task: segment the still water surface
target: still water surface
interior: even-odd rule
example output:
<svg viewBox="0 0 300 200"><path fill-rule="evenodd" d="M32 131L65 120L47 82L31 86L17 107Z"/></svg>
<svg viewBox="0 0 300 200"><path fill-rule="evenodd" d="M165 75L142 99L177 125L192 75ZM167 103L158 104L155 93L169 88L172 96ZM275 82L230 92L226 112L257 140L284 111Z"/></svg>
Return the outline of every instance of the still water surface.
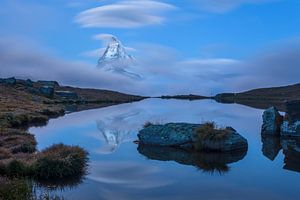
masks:
<svg viewBox="0 0 300 200"><path fill-rule="evenodd" d="M76 186L51 191L51 193L57 194L65 199L83 200L94 200L111 199L115 200L166 199L178 200L185 199L191 200L196 199L228 199L233 200L237 199L250 200L256 199L288 200L299 199L300 183L300 173L296 171L299 166L295 163L291 169L286 169L282 149L276 157L276 149L271 140L271 149L267 149L269 159L262 153L261 125L262 121L261 117L263 110L235 104L220 104L210 100L191 101L175 100L148 99L143 101L98 109L72 113L60 118L51 120L47 126L39 128L31 128L30 132L35 134L38 144L38 149L41 150L55 143L62 143L72 145L80 145L89 151L90 155L89 173L82 182ZM221 126L232 126L248 140L249 147L248 152L244 155L233 156L233 159L218 155L200 155L201 159L196 161L188 155L160 150L138 149L137 145L132 142L137 139L138 131L146 121L163 123L172 122L181 122L200 123L208 121L214 121ZM226 163L221 164L213 162L215 157L218 161L224 157Z"/></svg>

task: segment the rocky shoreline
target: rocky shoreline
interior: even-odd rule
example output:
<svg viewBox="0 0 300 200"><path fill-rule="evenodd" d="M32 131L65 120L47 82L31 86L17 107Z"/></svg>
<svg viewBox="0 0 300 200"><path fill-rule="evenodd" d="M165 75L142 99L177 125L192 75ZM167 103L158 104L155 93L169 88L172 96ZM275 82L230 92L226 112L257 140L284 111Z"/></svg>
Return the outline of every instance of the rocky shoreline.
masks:
<svg viewBox="0 0 300 200"><path fill-rule="evenodd" d="M22 164L26 165L35 161L39 155L36 148L37 143L34 136L28 132L28 128L32 126L39 126L46 125L49 119L62 116L69 112L74 112L83 110L103 107L105 106L142 100L144 97L125 94L117 92L105 90L87 89L77 88L66 86L60 86L58 82L54 81L35 81L17 79L13 78L0 79L0 174L6 175L5 167L11 163L16 161Z"/></svg>
<svg viewBox="0 0 300 200"><path fill-rule="evenodd" d="M261 135L263 145L262 150L263 154L269 159L274 160L282 149L284 156L284 169L300 172L300 109L300 101L296 100L294 101L286 102L286 112L283 117L276 107L271 107L265 110L263 114L263 121Z"/></svg>

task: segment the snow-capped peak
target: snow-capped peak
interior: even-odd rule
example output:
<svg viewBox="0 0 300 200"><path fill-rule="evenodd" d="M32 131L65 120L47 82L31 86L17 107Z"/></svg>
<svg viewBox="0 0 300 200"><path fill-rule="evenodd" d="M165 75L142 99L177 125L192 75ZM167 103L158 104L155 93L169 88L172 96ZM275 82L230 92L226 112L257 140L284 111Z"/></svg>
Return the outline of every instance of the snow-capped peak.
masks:
<svg viewBox="0 0 300 200"><path fill-rule="evenodd" d="M128 62L128 60L133 60L132 56L127 53L124 46L122 44L116 37L112 37L111 40L111 41L108 45L104 53L100 58L98 62L98 64L100 67L106 64L108 63L106 62L117 61L124 61Z"/></svg>
<svg viewBox="0 0 300 200"><path fill-rule="evenodd" d="M132 78L136 78L140 79L141 77L140 75L135 73L130 70L131 67L135 65L135 59L130 55L126 52L126 49L122 44L116 37L112 36L111 40L103 54L98 61L98 67L102 69L103 70L112 72L124 75Z"/></svg>

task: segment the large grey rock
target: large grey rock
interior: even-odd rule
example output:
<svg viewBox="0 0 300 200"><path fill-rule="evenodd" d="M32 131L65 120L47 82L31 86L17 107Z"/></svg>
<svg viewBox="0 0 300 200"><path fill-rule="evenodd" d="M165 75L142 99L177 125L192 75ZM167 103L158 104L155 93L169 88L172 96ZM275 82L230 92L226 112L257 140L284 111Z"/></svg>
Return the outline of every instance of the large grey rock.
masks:
<svg viewBox="0 0 300 200"><path fill-rule="evenodd" d="M48 81L40 80L38 81L37 82L37 83L43 86L56 87L60 86L59 85L57 81Z"/></svg>
<svg viewBox="0 0 300 200"><path fill-rule="evenodd" d="M200 126L199 124L177 123L167 123L169 124L161 125L150 125L143 129L139 131L138 137L141 143L147 144L149 145L170 146L179 146L193 143L194 131L196 128Z"/></svg>
<svg viewBox="0 0 300 200"><path fill-rule="evenodd" d="M298 119L300 114L299 113L299 103L300 102L297 101L290 103L287 104L287 111L286 115L284 119L283 118L279 113L275 107L272 107L268 109L263 113L263 117L262 134L264 135L269 134L267 135L286 136L300 136L300 119Z"/></svg>
<svg viewBox="0 0 300 200"><path fill-rule="evenodd" d="M41 86L39 89L40 94L49 98L52 98L54 94L54 88L49 86Z"/></svg>
<svg viewBox="0 0 300 200"><path fill-rule="evenodd" d="M275 107L271 107L264 111L263 116L262 134L276 135L280 135L280 128L282 121L283 118Z"/></svg>
<svg viewBox="0 0 300 200"><path fill-rule="evenodd" d="M164 125L150 125L140 131L139 132L138 137L141 144L163 146L168 146L177 147L185 149L192 149L197 145L197 150L202 151L231 151L245 149L248 147L247 140L244 138L233 129L228 127L229 134L228 132L227 136L221 139L212 139L208 138L204 139L199 139L196 133L196 129L204 125L202 124L174 123L169 123Z"/></svg>

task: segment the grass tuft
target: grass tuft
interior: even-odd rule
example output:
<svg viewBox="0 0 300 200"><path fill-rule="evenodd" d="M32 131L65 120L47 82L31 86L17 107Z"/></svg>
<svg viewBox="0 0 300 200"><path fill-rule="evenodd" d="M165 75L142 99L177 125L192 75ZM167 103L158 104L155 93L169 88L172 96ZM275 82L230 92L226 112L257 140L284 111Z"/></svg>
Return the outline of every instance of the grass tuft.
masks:
<svg viewBox="0 0 300 200"><path fill-rule="evenodd" d="M163 124L162 120L157 120L153 122L147 121L144 123L143 128L146 128L152 125L162 125Z"/></svg>
<svg viewBox="0 0 300 200"><path fill-rule="evenodd" d="M36 177L45 179L62 178L71 177L76 175L81 174L86 170L88 158L88 153L80 147L76 146L68 146L61 144L55 144L41 152L36 161L34 165L35 173Z"/></svg>
<svg viewBox="0 0 300 200"><path fill-rule="evenodd" d="M149 121L146 121L143 126L143 128L146 128L152 125L153 125L153 123Z"/></svg>
<svg viewBox="0 0 300 200"><path fill-rule="evenodd" d="M216 122L206 122L195 130L197 138L200 140L214 140L214 141L226 139L231 132L233 131L225 128L218 128L215 123Z"/></svg>
<svg viewBox="0 0 300 200"><path fill-rule="evenodd" d="M20 177L29 176L27 175L31 174L31 170L30 166L23 162L19 160L11 160L6 167L6 175L8 175L10 177Z"/></svg>
<svg viewBox="0 0 300 200"><path fill-rule="evenodd" d="M32 196L32 186L29 182L29 181L22 179L9 179L1 177L0 178L0 199L11 200L16 200L33 199Z"/></svg>
<svg viewBox="0 0 300 200"><path fill-rule="evenodd" d="M11 152L7 149L2 147L0 147L0 160L3 159L7 159L11 157L12 156Z"/></svg>

